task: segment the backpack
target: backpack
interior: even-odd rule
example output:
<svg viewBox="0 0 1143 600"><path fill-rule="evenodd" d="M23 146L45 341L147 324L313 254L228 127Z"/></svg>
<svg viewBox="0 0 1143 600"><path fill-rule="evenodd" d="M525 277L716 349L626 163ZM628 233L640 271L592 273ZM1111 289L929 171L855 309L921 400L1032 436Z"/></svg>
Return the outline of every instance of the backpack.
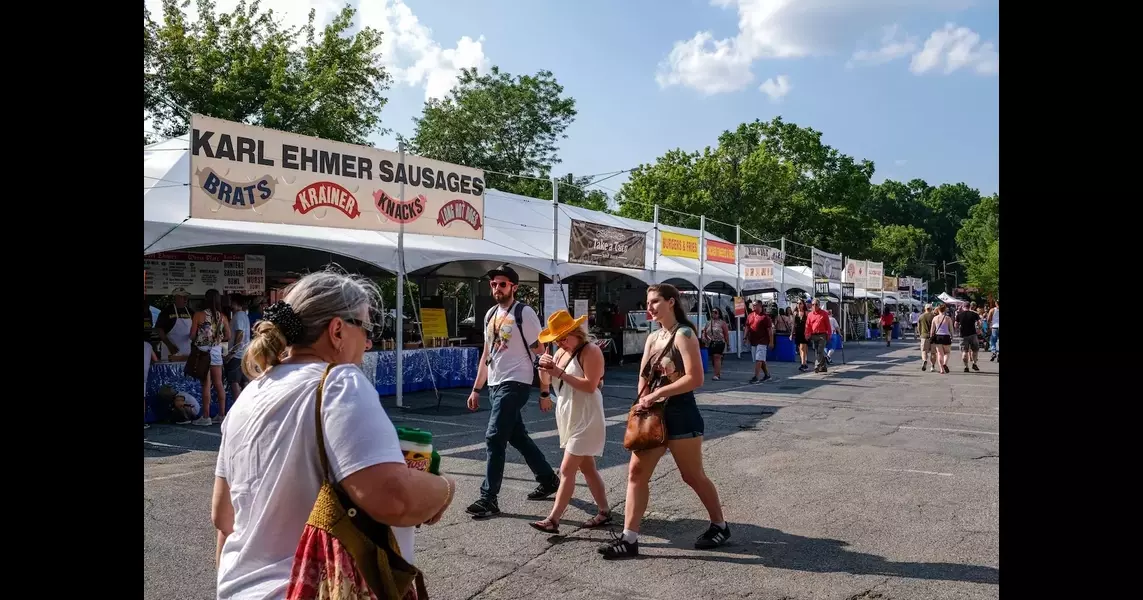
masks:
<svg viewBox="0 0 1143 600"><path fill-rule="evenodd" d="M539 370L536 363L538 358L531 351L530 346L524 338L522 322L524 303L514 302L513 311L515 322L519 330L519 337L524 345L527 354L531 360L533 377L531 387L540 388ZM487 335L488 327L492 318L499 307L495 305L490 308L485 317L483 330ZM488 341L486 339L485 343L487 348Z"/></svg>

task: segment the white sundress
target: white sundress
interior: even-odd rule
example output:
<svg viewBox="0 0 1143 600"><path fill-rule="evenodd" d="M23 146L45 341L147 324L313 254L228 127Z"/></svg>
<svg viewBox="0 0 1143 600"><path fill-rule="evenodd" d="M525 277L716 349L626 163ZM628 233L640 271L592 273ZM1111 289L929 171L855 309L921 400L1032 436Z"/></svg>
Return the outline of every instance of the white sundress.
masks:
<svg viewBox="0 0 1143 600"><path fill-rule="evenodd" d="M575 456L602 456L606 438L606 424L604 420L603 396L601 390L597 389L590 394L576 390L565 382L557 381L553 387L557 395L556 421L560 439L560 447ZM564 369L569 376L584 377L583 371L577 356Z"/></svg>

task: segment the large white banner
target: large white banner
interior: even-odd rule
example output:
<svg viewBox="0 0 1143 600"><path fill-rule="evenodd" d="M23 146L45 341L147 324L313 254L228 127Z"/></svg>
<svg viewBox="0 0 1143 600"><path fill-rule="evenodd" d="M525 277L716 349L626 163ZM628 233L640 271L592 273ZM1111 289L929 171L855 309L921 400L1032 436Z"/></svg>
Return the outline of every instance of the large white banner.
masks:
<svg viewBox="0 0 1143 600"><path fill-rule="evenodd" d="M865 289L872 291L877 291L882 290L883 284L883 263L877 262L867 262L866 267L866 272L867 282ZM892 292L897 290L888 290Z"/></svg>
<svg viewBox="0 0 1143 600"><path fill-rule="evenodd" d="M847 259L844 273L843 274L843 281L847 283L853 283L856 288L868 289L866 285L867 281L866 275L867 269L867 261L861 260L855 260Z"/></svg>
<svg viewBox="0 0 1143 600"><path fill-rule="evenodd" d="M484 238L484 171L411 155L401 156L394 152L278 131L192 114L190 137L190 215L196 218L331 227L395 232L403 225L407 233L480 239Z"/></svg>
<svg viewBox="0 0 1143 600"><path fill-rule="evenodd" d="M763 245L741 245L742 255L740 259L743 279L745 283L760 283L771 284L780 283L780 270L784 263L784 251Z"/></svg>
<svg viewBox="0 0 1143 600"><path fill-rule="evenodd" d="M841 282L843 270L841 256L838 254L830 254L815 248L812 251L812 262L813 276L815 280L822 279L827 279L832 282Z"/></svg>

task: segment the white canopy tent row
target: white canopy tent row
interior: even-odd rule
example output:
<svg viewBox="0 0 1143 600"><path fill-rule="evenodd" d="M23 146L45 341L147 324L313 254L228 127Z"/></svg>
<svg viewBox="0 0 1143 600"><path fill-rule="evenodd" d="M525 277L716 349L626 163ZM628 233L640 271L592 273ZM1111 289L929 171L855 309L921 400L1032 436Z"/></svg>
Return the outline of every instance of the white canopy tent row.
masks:
<svg viewBox="0 0 1143 600"><path fill-rule="evenodd" d="M507 262L517 267L524 281L539 281L539 275L566 277L599 271L626 274L647 284L677 279L703 289L716 282L740 291L736 266L708 261L700 266L699 260L659 255L655 224L490 189L485 192L485 239L469 239L406 233L404 241L404 271L410 274L431 272L438 278L479 278L495 266ZM250 245L272 245L310 249L354 258L391 272L398 271L397 233L314 226L189 218L190 158L188 137L183 136L144 147L144 254L217 246ZM648 233L644 269L632 269L567 263L572 219ZM778 286L812 292L814 283L808 267L774 268ZM659 231L702 237L700 230L659 225ZM706 239L729 242L707 232ZM556 222L559 235L553 240Z"/></svg>

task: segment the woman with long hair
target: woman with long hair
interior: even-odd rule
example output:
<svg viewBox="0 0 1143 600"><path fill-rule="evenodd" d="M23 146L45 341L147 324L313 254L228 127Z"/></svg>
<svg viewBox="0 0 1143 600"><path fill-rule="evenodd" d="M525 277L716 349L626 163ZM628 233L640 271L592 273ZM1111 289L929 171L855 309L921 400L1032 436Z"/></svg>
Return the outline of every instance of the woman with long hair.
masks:
<svg viewBox="0 0 1143 600"><path fill-rule="evenodd" d="M660 330L650 335L645 347L640 373L637 404L646 408L665 401L664 418L667 437L667 445L631 453L626 495L624 531L611 542L600 546L598 550L606 560L636 558L639 553L638 541L640 524L648 504L650 479L660 459L669 449L683 480L695 491L708 513L711 524L695 543L697 549L710 549L722 545L730 538L730 531L723 515L718 492L704 471L702 459L702 442L705 426L693 392L703 384L703 374L699 343L693 326L682 307L679 291L668 283L648 287L647 307L652 319L660 324Z"/></svg>
<svg viewBox="0 0 1143 600"><path fill-rule="evenodd" d="M329 270L306 275L285 291L284 299L267 308L244 353L242 367L251 381L222 427L211 513L217 532L217 597L237 599L341 597L330 592L367 586L360 573L352 568L326 568L334 562L347 565L351 559L343 545L330 543L320 552L298 552L301 540L320 542L320 535L306 525L326 475L321 454L328 456L329 481L355 505L348 514L389 526L403 559L414 564L414 527L437 522L451 503L456 484L450 479L407 467L397 431L385 412L372 381L358 368L376 327L371 318L380 296L375 283ZM289 589L302 590L288 596Z"/></svg>
<svg viewBox="0 0 1143 600"><path fill-rule="evenodd" d="M937 358L937 363L940 367L942 375L950 372L947 363L951 351L952 338L951 334L953 319L947 315L948 306L943 304L937 308L937 315L933 320L930 327L930 334L933 341L931 345L936 348Z"/></svg>
<svg viewBox="0 0 1143 600"><path fill-rule="evenodd" d="M798 370L805 373L809 370L807 363L808 339L805 332L806 320L808 316L808 310L804 299L799 299L796 304L793 319L793 332L790 338L795 344L799 358L801 363Z"/></svg>
<svg viewBox="0 0 1143 600"><path fill-rule="evenodd" d="M612 523L612 516L606 497L605 485L595 463L595 457L602 456L606 440L606 427L601 383L604 375L604 358L601 349L589 340L585 327L586 315L575 319L564 309L549 316L547 327L539 333L538 340L541 344L555 343L558 349L554 357L546 353L540 356L539 368L551 376L552 389L557 397L556 420L561 446L565 451L559 471L560 483L552 509L547 518L530 524L534 529L551 534L558 534L560 520L574 494L577 472L582 472L597 507L597 514L580 526L586 528L594 528Z"/></svg>
<svg viewBox="0 0 1143 600"><path fill-rule="evenodd" d="M223 381L223 355L222 342L229 340L229 322L224 312L221 294L217 289L208 289L203 309L195 313L192 320L193 343L202 351L210 355L210 368L201 383L202 389L202 411L198 419L193 422L194 425L205 426L222 422L226 414L226 392ZM210 417L211 386L212 382L218 398L219 410L218 414L212 421Z"/></svg>
<svg viewBox="0 0 1143 600"><path fill-rule="evenodd" d="M726 341L730 338L728 323L722 319L722 314L720 308L711 308L710 319L703 333L703 339L708 343L708 349L714 373L713 380L718 382L721 378L723 358L726 348Z"/></svg>

